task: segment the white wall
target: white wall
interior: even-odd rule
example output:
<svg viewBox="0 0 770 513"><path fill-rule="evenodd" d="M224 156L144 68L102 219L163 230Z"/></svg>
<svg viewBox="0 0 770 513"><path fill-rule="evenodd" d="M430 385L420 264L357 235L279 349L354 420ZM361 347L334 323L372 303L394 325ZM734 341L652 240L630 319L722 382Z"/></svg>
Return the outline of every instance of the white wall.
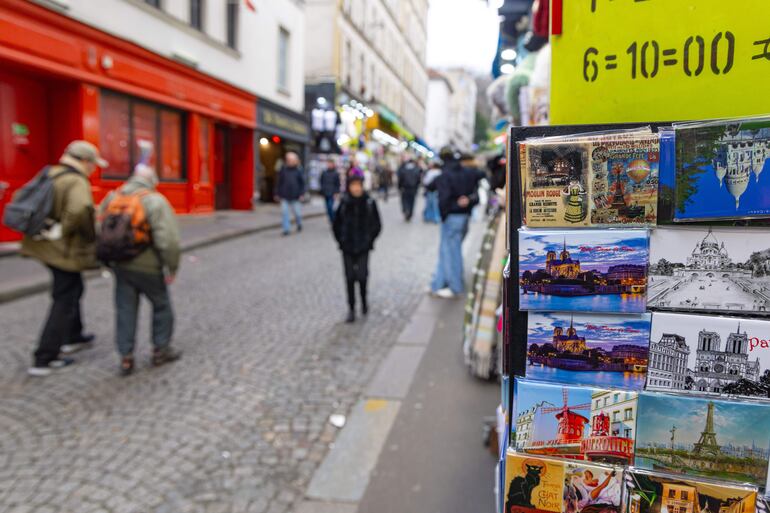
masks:
<svg viewBox="0 0 770 513"><path fill-rule="evenodd" d="M450 104L453 130L451 137L454 143L460 150L469 151L472 144L475 125L475 119L477 88L473 75L462 69L452 69L448 70L442 70L442 74L448 78L452 84L453 92Z"/></svg>
<svg viewBox="0 0 770 513"><path fill-rule="evenodd" d="M296 111L302 111L304 106L304 81L305 19L300 0L252 0L256 7L256 12L249 10L243 1L239 1L239 22L237 51L226 47L226 0L207 0L202 33L189 26L189 0L162 0L163 8L161 12L139 0L59 0L69 5L64 14L119 37L133 42L163 56L173 58L175 53L197 62L198 70L259 96L270 100ZM278 37L280 25L290 32L289 91L279 91L277 84L278 68Z"/></svg>

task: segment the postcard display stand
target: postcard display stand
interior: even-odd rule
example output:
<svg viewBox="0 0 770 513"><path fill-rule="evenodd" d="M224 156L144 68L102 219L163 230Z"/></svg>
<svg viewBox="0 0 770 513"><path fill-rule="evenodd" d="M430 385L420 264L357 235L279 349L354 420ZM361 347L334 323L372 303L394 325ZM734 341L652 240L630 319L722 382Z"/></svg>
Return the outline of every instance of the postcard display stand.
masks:
<svg viewBox="0 0 770 513"><path fill-rule="evenodd" d="M526 127L511 127L509 155L508 244L511 256L504 280L503 406L508 436L498 469L499 511L522 513L751 513L768 510L770 447L770 226L770 119L756 118L724 122Z"/></svg>

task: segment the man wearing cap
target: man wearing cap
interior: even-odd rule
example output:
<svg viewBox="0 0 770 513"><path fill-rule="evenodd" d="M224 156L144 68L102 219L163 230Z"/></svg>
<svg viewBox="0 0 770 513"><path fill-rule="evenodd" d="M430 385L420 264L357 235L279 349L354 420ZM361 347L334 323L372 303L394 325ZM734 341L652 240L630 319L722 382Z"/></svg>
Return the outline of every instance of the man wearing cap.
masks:
<svg viewBox="0 0 770 513"><path fill-rule="evenodd" d="M84 289L81 271L98 267L95 256L95 246L94 204L88 177L99 167L105 168L109 164L100 156L97 147L85 141L73 141L67 147L58 164L50 166L48 174L53 181L53 206L49 217L54 223L49 229L38 235L23 237L21 249L22 255L37 259L51 270L52 278L52 304L35 352L33 365L27 372L34 376L48 376L54 371L74 363L72 359L60 357L60 353L71 353L90 345L95 336L82 332L80 302Z"/></svg>

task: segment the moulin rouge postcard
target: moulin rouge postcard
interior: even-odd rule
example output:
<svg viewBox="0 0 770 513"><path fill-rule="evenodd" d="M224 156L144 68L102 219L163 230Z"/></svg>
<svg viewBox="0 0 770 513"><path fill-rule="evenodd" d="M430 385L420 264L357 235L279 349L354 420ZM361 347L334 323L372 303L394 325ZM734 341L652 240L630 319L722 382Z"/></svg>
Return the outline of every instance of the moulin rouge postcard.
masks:
<svg viewBox="0 0 770 513"><path fill-rule="evenodd" d="M615 230L550 231L521 229L519 233L520 306L522 310L623 313L644 313L646 306L647 270L649 257L648 244L648 231L643 229Z"/></svg>
<svg viewBox="0 0 770 513"><path fill-rule="evenodd" d="M571 314L547 312L533 312L528 315L527 361L526 376L531 379L563 383L639 390L644 387L648 363L648 350L651 320L650 314L622 315Z"/></svg>
<svg viewBox="0 0 770 513"><path fill-rule="evenodd" d="M653 470L662 470L695 476L702 476L726 481L750 483L764 489L768 476L768 463L770 456L770 404L695 396L668 394L657 392L641 392L638 401L638 413L635 466Z"/></svg>
<svg viewBox="0 0 770 513"><path fill-rule="evenodd" d="M725 317L708 315L681 314L656 312L653 316L650 346L650 358L646 389L705 395L724 395L768 399L770 394L770 320Z"/></svg>
<svg viewBox="0 0 770 513"><path fill-rule="evenodd" d="M623 464L630 464L633 458L636 423L637 393L632 391L552 384L517 378L515 385L515 411L513 429L515 433L513 446L518 451L545 456L555 456L577 460Z"/></svg>

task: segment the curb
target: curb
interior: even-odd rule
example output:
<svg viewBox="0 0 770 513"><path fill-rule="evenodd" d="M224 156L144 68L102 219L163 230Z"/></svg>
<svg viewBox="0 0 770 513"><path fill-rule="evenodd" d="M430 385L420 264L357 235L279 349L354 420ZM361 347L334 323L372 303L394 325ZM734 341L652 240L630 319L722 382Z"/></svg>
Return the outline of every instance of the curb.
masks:
<svg viewBox="0 0 770 513"><path fill-rule="evenodd" d="M184 253L214 245L257 233L281 228L281 222L274 223L243 229L233 229L222 232L215 235L181 244L181 251ZM0 304L9 302L42 292L49 290L50 286L50 280L46 279L34 284L21 286L11 290L5 291L0 291ZM101 270L91 270L83 273L84 279L89 280L101 275ZM311 219L319 217L326 217L324 212L304 214L302 219Z"/></svg>

